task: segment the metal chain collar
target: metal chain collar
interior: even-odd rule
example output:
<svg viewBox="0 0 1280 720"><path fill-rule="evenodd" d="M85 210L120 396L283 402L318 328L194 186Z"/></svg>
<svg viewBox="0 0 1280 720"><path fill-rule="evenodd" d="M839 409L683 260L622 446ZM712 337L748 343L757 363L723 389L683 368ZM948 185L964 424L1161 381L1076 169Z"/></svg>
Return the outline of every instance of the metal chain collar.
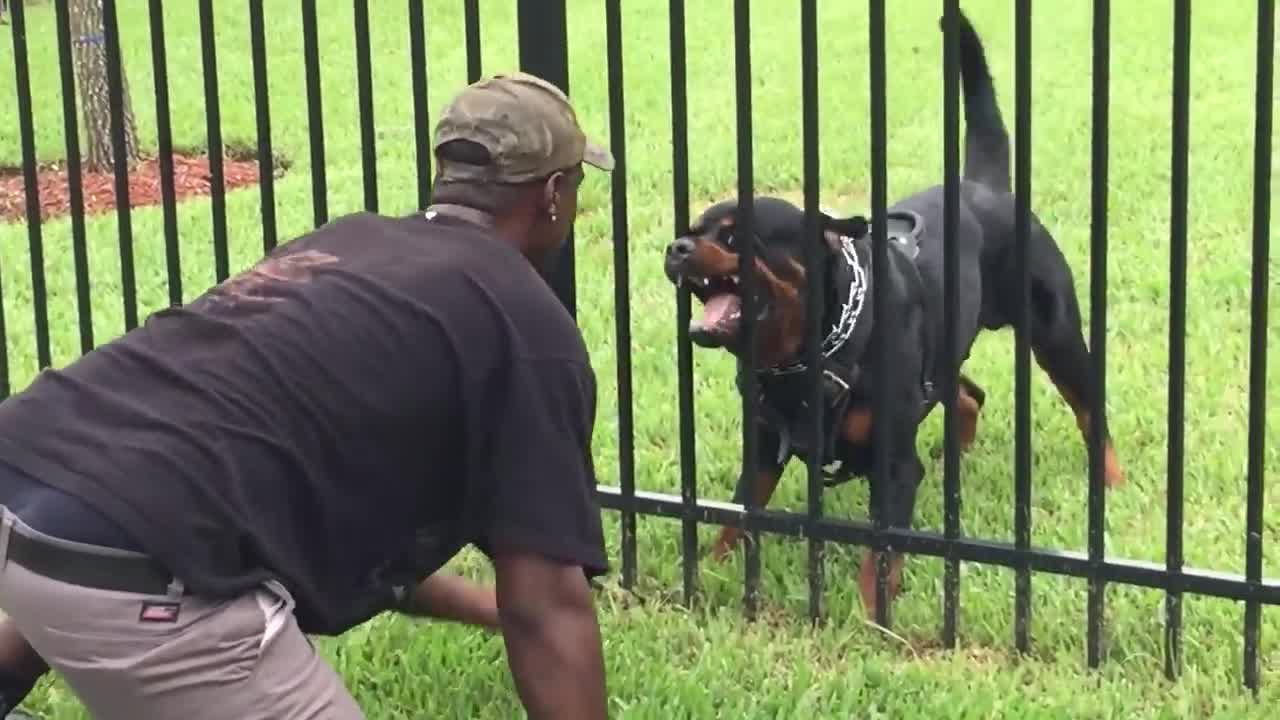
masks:
<svg viewBox="0 0 1280 720"><path fill-rule="evenodd" d="M860 263L853 239L841 234L841 253L852 274L847 296L842 306L839 320L823 341L821 353L823 358L828 358L842 348L848 340L856 326L864 304L866 285L865 271ZM801 361L786 366L760 369L758 373L776 376L795 374L807 370L807 365Z"/></svg>

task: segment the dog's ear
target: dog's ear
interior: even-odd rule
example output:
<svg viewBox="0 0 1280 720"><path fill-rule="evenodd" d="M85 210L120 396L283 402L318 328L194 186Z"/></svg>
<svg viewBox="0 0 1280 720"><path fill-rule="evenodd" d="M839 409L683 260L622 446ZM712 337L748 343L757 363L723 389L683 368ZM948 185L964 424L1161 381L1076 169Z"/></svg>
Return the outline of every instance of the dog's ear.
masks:
<svg viewBox="0 0 1280 720"><path fill-rule="evenodd" d="M842 246L841 236L857 239L864 237L868 231L868 223L864 217L856 215L845 218L835 218L824 212L822 215L824 235L827 243L832 250L837 250Z"/></svg>
<svg viewBox="0 0 1280 720"><path fill-rule="evenodd" d="M860 239L866 236L869 232L869 223L863 216L853 216L841 222L846 226L845 234L855 239Z"/></svg>
<svg viewBox="0 0 1280 720"><path fill-rule="evenodd" d="M838 252L842 245L840 234L830 229L824 229L822 235L829 252Z"/></svg>
<svg viewBox="0 0 1280 720"><path fill-rule="evenodd" d="M956 7L956 13L955 17L957 31L966 34L972 32L972 25L962 9ZM947 33L947 15L943 14L938 18L938 25L941 32Z"/></svg>

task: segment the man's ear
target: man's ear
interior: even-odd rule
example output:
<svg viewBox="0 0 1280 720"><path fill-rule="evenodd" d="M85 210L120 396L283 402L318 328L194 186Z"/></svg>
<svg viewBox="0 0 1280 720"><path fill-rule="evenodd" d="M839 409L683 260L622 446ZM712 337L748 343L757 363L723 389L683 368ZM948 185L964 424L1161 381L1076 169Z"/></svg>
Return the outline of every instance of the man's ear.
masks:
<svg viewBox="0 0 1280 720"><path fill-rule="evenodd" d="M565 173L559 171L550 175L546 180L544 184L542 196L542 208L544 212L550 213L559 211L560 190L562 182Z"/></svg>

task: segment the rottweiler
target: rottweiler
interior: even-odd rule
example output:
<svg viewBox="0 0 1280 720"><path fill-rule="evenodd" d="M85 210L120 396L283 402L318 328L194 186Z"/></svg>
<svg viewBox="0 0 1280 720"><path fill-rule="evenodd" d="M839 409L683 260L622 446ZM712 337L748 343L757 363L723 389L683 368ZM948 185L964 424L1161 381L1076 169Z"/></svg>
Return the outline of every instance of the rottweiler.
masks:
<svg viewBox="0 0 1280 720"><path fill-rule="evenodd" d="M756 197L752 237L737 236L737 202L731 199L714 204L666 248L664 270L671 283L687 285L702 307L701 316L690 320L689 337L702 348L721 348L737 356L740 388L744 363L740 250L747 241L755 246L755 344L760 414L757 477L740 477L733 500L766 506L788 460L819 451L824 467L839 466L825 481L830 487L856 476L871 479L871 517L890 527L910 528L924 467L916 446L919 426L940 401L942 389L955 386L959 444L962 452L972 445L986 392L962 372L946 383L944 355L943 264L944 185L939 184L891 204L883 220L888 241L883 308L876 308L876 319L890 318L885 334L892 371L888 379L873 377L872 284L870 219L821 213L824 261L818 278L806 277L803 209L778 197ZM956 244L958 304L955 310L957 368L964 363L979 332L1013 327L1021 309L1016 259L1015 198L1011 188L1009 140L979 36L965 15L958 15L958 41L966 128ZM1124 477L1106 426L1105 410L1092 406L1090 363L1071 269L1052 235L1033 214L1027 239L1030 280L1030 349L1071 410L1087 444L1091 422L1103 423L1106 486L1116 487ZM806 299L810 282L823 283L826 311L821 348L826 442L818 449L811 440L805 353ZM871 550L861 566L859 582L865 610L874 619L877 554ZM886 423L887 486L874 483L873 424ZM721 559L737 545L742 530L726 526L711 551ZM888 382L888 417L872 417L875 383ZM887 596L895 597L900 587L902 555L891 556Z"/></svg>

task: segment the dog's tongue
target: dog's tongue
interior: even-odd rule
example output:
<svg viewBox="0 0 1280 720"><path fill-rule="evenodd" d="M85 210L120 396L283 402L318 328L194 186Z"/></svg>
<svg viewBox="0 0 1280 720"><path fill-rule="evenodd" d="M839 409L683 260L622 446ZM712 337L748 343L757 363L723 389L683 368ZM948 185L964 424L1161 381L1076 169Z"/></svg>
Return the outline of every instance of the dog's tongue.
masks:
<svg viewBox="0 0 1280 720"><path fill-rule="evenodd" d="M710 328L718 326L728 320L732 320L740 311L740 299L733 293L722 293L707 299L704 305L704 310L701 322L702 328Z"/></svg>

